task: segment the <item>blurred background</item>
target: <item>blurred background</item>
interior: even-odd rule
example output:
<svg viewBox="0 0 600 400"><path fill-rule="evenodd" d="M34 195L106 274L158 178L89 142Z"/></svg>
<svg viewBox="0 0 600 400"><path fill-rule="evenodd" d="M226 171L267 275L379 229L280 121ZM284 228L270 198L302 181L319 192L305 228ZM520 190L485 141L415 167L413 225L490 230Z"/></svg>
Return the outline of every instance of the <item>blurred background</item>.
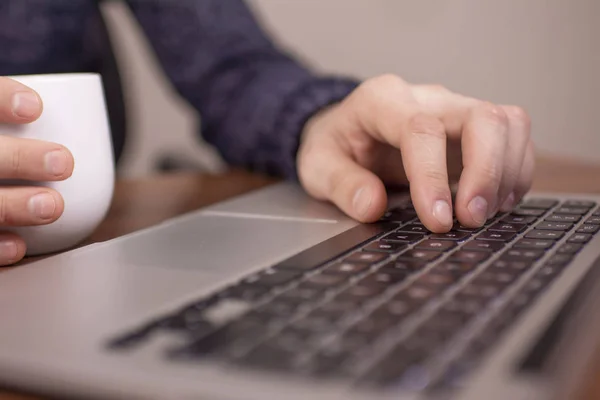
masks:
<svg viewBox="0 0 600 400"><path fill-rule="evenodd" d="M319 71L350 74L362 78L389 72L397 74L414 83L439 83L455 91L499 103L517 104L526 108L532 116L534 138L539 152L583 161L600 162L600 114L597 96L600 92L600 26L596 21L600 13L600 1L595 0L318 0L247 0L249 4L277 42L299 55ZM130 135L120 172L123 176L137 177L154 173L165 158L174 158L184 166L216 171L223 167L218 155L197 137L199 120L197 114L171 90L141 32L123 2L105 2L103 8L114 42L128 100Z"/></svg>

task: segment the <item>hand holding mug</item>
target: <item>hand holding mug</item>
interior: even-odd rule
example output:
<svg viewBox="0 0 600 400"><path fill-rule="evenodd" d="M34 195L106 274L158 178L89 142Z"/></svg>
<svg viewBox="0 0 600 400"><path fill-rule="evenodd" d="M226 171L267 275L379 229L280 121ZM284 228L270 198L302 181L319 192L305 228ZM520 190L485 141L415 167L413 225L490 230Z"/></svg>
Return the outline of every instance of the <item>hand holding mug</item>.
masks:
<svg viewBox="0 0 600 400"><path fill-rule="evenodd" d="M106 213L113 192L114 172L111 144L106 109L99 76L92 74L60 74L13 77L0 77L0 265L10 265L22 259L25 254L31 255L55 252L73 246L90 234Z"/></svg>
<svg viewBox="0 0 600 400"><path fill-rule="evenodd" d="M23 239L15 233L3 231L6 226L30 226L48 224L57 220L63 212L64 202L61 194L51 188L36 186L5 186L0 183L0 265L9 265L19 260L25 255L26 245ZM41 140L7 136L0 136L0 179L26 181L61 181L71 176L74 166L73 156L65 146ZM43 103L38 93L26 86L12 79L0 77L0 124L13 124L18 125L32 123L42 115Z"/></svg>

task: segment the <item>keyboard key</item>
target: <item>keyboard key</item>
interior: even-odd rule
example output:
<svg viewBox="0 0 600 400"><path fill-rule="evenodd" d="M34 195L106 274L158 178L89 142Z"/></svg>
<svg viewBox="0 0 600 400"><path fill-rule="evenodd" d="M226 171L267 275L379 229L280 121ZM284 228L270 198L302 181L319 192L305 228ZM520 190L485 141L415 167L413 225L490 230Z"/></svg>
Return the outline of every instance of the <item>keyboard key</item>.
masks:
<svg viewBox="0 0 600 400"><path fill-rule="evenodd" d="M445 261L434 267L431 271L437 273L446 274L450 274L457 279L471 272L476 268L477 264L475 263L461 262L457 262Z"/></svg>
<svg viewBox="0 0 600 400"><path fill-rule="evenodd" d="M184 345L169 352L169 356L180 359L185 358L189 359L200 358L217 353L225 354L230 353L235 353L236 349L247 347L258 338L263 337L267 333L268 326L258 320L247 319L233 322L198 338Z"/></svg>
<svg viewBox="0 0 600 400"><path fill-rule="evenodd" d="M584 224L577 229L578 234L579 233L590 234L594 234L598 232L599 229L600 231L600 225Z"/></svg>
<svg viewBox="0 0 600 400"><path fill-rule="evenodd" d="M371 314L364 318L351 327L347 332L353 336L361 336L367 338L371 342L376 340L390 329L399 323L399 320L391 317L383 317L380 315Z"/></svg>
<svg viewBox="0 0 600 400"><path fill-rule="evenodd" d="M401 224L409 222L416 218L416 212L413 210L391 210L387 211L381 219L381 221L387 222L391 222Z"/></svg>
<svg viewBox="0 0 600 400"><path fill-rule="evenodd" d="M347 257L342 260L342 262L353 263L366 263L372 265L384 260L389 257L386 253L365 252L361 252L354 253Z"/></svg>
<svg viewBox="0 0 600 400"><path fill-rule="evenodd" d="M411 272L419 271L424 268L427 264L426 262L414 260L396 260L382 266L378 271L383 272L408 272L413 273Z"/></svg>
<svg viewBox="0 0 600 400"><path fill-rule="evenodd" d="M390 286L403 281L409 274L398 271L392 273L388 272L378 271L369 275L357 282L357 285L363 286L368 285L375 285Z"/></svg>
<svg viewBox="0 0 600 400"><path fill-rule="evenodd" d="M435 287L431 286L425 286L414 284L404 290L398 295L394 298L405 299L413 304L422 304L428 301L437 295L438 291Z"/></svg>
<svg viewBox="0 0 600 400"><path fill-rule="evenodd" d="M327 274L336 274L349 275L347 276L359 274L369 269L371 265L363 263L354 263L342 262L329 266L322 270L322 273Z"/></svg>
<svg viewBox="0 0 600 400"><path fill-rule="evenodd" d="M494 240L506 242L511 241L515 236L515 234L510 232L499 232L485 231L478 235L476 239L479 240Z"/></svg>
<svg viewBox="0 0 600 400"><path fill-rule="evenodd" d="M372 286L352 286L344 290L335 297L333 301L340 301L342 302L349 301L359 305L363 304L374 299L378 295L387 289L381 286L382 285L376 286L370 285Z"/></svg>
<svg viewBox="0 0 600 400"><path fill-rule="evenodd" d="M414 302L409 301L404 298L395 298L385 303L373 311L372 315L378 318L385 318L392 319L398 321L413 312L417 308L419 304Z"/></svg>
<svg viewBox="0 0 600 400"><path fill-rule="evenodd" d="M553 214L545 218L545 221L552 222L559 222L574 223L578 222L581 218L581 216L579 215L556 214L555 214Z"/></svg>
<svg viewBox="0 0 600 400"><path fill-rule="evenodd" d="M516 208L518 209L513 210L511 214L511 215L516 216L521 216L538 217L544 215L546 212L546 210L532 209Z"/></svg>
<svg viewBox="0 0 600 400"><path fill-rule="evenodd" d="M450 261L456 262L473 263L478 263L483 261L490 257L488 252L477 251L459 250L450 255L448 259Z"/></svg>
<svg viewBox="0 0 600 400"><path fill-rule="evenodd" d="M312 357L309 364L308 369L311 375L318 379L326 377L337 376L344 376L344 366L351 354L341 349L332 349L328 347L323 349Z"/></svg>
<svg viewBox="0 0 600 400"><path fill-rule="evenodd" d="M505 216L506 214L501 212L497 212L497 213L491 216L487 219L486 224L488 224L488 225L494 222L495 219L501 218Z"/></svg>
<svg viewBox="0 0 600 400"><path fill-rule="evenodd" d="M291 325L292 328L305 330L316 333L322 333L322 334L333 331L337 328L337 323L336 319L332 319L330 314L324 315L315 311L293 322Z"/></svg>
<svg viewBox="0 0 600 400"><path fill-rule="evenodd" d="M526 224L511 223L507 223L501 222L493 225L488 228L488 231L510 232L517 233L518 233L524 230L527 226Z"/></svg>
<svg viewBox="0 0 600 400"><path fill-rule="evenodd" d="M595 206L597 204L593 201L581 200L570 200L563 203L562 206L567 207L578 207L585 208L589 209Z"/></svg>
<svg viewBox="0 0 600 400"><path fill-rule="evenodd" d="M396 241L401 242L412 243L420 240L424 238L423 234L404 232L394 232L387 235L381 240L394 242Z"/></svg>
<svg viewBox="0 0 600 400"><path fill-rule="evenodd" d="M384 223L379 223L375 224L360 224L353 228L318 244L291 257L277 264L273 269L278 270L291 270L308 271L317 268L369 240L389 232L398 226L394 224Z"/></svg>
<svg viewBox="0 0 600 400"><path fill-rule="evenodd" d="M432 261L440 257L442 253L437 251L431 251L425 250L413 249L405 252L401 254L399 258L403 260L408 259L423 261L427 262Z"/></svg>
<svg viewBox="0 0 600 400"><path fill-rule="evenodd" d="M433 234L429 237L434 240L442 240L457 241L461 241L466 239L470 237L470 234L467 232L456 231L452 231L450 232L437 234Z"/></svg>
<svg viewBox="0 0 600 400"><path fill-rule="evenodd" d="M262 344L244 356L241 362L242 364L254 367L264 368L270 370L288 370L293 369L298 362L299 356L296 354L295 349L284 346L272 342Z"/></svg>
<svg viewBox="0 0 600 400"><path fill-rule="evenodd" d="M473 316L482 310L484 305L477 301L463 297L463 299L453 298L441 307L442 312L460 313Z"/></svg>
<svg viewBox="0 0 600 400"><path fill-rule="evenodd" d="M533 230L525 234L525 238L532 239L557 240L560 239L564 236L564 232L563 231L541 230Z"/></svg>
<svg viewBox="0 0 600 400"><path fill-rule="evenodd" d="M534 239L521 239L514 244L512 248L525 249L532 249L545 250L551 248L556 242L552 240Z"/></svg>
<svg viewBox="0 0 600 400"><path fill-rule="evenodd" d="M499 271L496 269L490 269L484 271L477 275L477 279L483 282L489 283L510 284L519 277L520 273L518 271L507 269L503 271Z"/></svg>
<svg viewBox="0 0 600 400"><path fill-rule="evenodd" d="M585 220L585 224L600 225L600 216L592 216Z"/></svg>
<svg viewBox="0 0 600 400"><path fill-rule="evenodd" d="M418 332L415 334L426 336L434 336L440 335L446 339L450 338L463 328L468 321L469 314L442 312L438 311L418 328Z"/></svg>
<svg viewBox="0 0 600 400"><path fill-rule="evenodd" d="M562 206L556 210L555 211L556 215L557 214L581 215L586 214L589 210L588 208L580 207L568 207Z"/></svg>
<svg viewBox="0 0 600 400"><path fill-rule="evenodd" d="M442 290L449 287L455 283L459 279L451 273L441 273L431 271L433 272L428 272L419 277L415 282L426 287L433 287L439 290Z"/></svg>
<svg viewBox="0 0 600 400"><path fill-rule="evenodd" d="M507 261L534 261L540 259L544 255L544 251L542 250L515 249L510 249L502 255L500 259Z"/></svg>
<svg viewBox="0 0 600 400"><path fill-rule="evenodd" d="M268 270L263 272L256 275L250 277L244 280L245 284L250 284L258 286L273 287L284 285L289 283L295 279L301 277L302 273L297 271L273 270Z"/></svg>
<svg viewBox="0 0 600 400"><path fill-rule="evenodd" d="M380 386L398 385L405 373L427 357L428 352L420 349L416 350L409 350L400 345L393 350L368 371L362 380L364 384L369 386L373 385Z"/></svg>
<svg viewBox="0 0 600 400"><path fill-rule="evenodd" d="M534 199L529 199L518 205L520 208L531 209L537 209L546 210L555 207L559 202L553 199Z"/></svg>
<svg viewBox="0 0 600 400"><path fill-rule="evenodd" d="M564 244L559 248L557 253L560 254L575 254L581 250L583 246L582 244L572 243L568 243Z"/></svg>
<svg viewBox="0 0 600 400"><path fill-rule="evenodd" d="M399 228L398 231L401 232L407 232L416 233L427 234L431 232L423 225L413 224L409 224L411 225L406 225Z"/></svg>
<svg viewBox="0 0 600 400"><path fill-rule="evenodd" d="M282 299L278 299L267 302L256 310L260 313L266 313L275 316L286 317L293 315L297 311L300 306L297 302L290 301L286 301Z"/></svg>
<svg viewBox="0 0 600 400"><path fill-rule="evenodd" d="M280 344L285 344L286 346L293 345L298 347L302 346L305 348L312 347L313 343L318 341L324 337L317 332L289 325L280 331L277 335L270 339L270 341Z"/></svg>
<svg viewBox="0 0 600 400"><path fill-rule="evenodd" d="M219 294L220 298L240 299L250 301L257 301L264 297L270 292L271 288L265 286L261 286L252 284L246 284L242 283L228 288Z"/></svg>
<svg viewBox="0 0 600 400"><path fill-rule="evenodd" d="M489 270L501 271L505 271L509 270L519 272L519 273L523 272L531 267L532 263L531 261L521 260L515 261L517 260L505 260L501 259L493 262L489 268Z"/></svg>
<svg viewBox="0 0 600 400"><path fill-rule="evenodd" d="M566 231L570 230L573 226L573 223L563 222L553 222L543 221L536 225L534 229L543 230L547 230Z"/></svg>
<svg viewBox="0 0 600 400"><path fill-rule="evenodd" d="M337 324L347 316L352 309L347 306L352 303L348 302L341 303L335 303L327 302L331 304L324 308L327 303L321 306L309 313L307 317L315 319L326 319L333 324ZM347 312L341 312L344 308Z"/></svg>
<svg viewBox="0 0 600 400"><path fill-rule="evenodd" d="M472 228L466 227L462 225L458 222L456 222L453 226L452 231L458 231L470 233L475 233L480 231L484 228L481 227L477 228Z"/></svg>
<svg viewBox="0 0 600 400"><path fill-rule="evenodd" d="M334 288L346 282L348 278L343 275L325 274L321 273L316 275L311 276L300 284L304 288L327 289Z"/></svg>
<svg viewBox="0 0 600 400"><path fill-rule="evenodd" d="M556 254L554 255L553 255L547 260L545 264L547 265L558 266L565 266L571 262L573 257L573 255L569 254Z"/></svg>
<svg viewBox="0 0 600 400"><path fill-rule="evenodd" d="M503 242L497 241L475 240L467 243L461 248L463 249L473 251L483 251L492 252L497 251L503 248L505 244Z"/></svg>
<svg viewBox="0 0 600 400"><path fill-rule="evenodd" d="M453 241L437 240L433 240L429 239L418 243L415 247L416 249L429 250L439 251L443 252L451 249L457 246Z"/></svg>
<svg viewBox="0 0 600 400"><path fill-rule="evenodd" d="M397 253L405 249L407 246L406 244L395 242L376 241L363 248L363 251L374 252Z"/></svg>
<svg viewBox="0 0 600 400"><path fill-rule="evenodd" d="M566 255L560 255L561 257L552 263L547 263L536 273L535 278L539 279L545 282L549 282L558 276L563 271L565 266L571 261ZM568 258L561 258L565 256Z"/></svg>
<svg viewBox="0 0 600 400"><path fill-rule="evenodd" d="M572 235L571 235L567 241L569 243L580 243L584 244L590 241L592 237L592 235L591 234L583 233L576 233Z"/></svg>
<svg viewBox="0 0 600 400"><path fill-rule="evenodd" d="M351 332L347 331L332 342L328 343L328 348L333 348L352 353L363 350L367 348L373 344L366 335L359 334L355 334Z"/></svg>
<svg viewBox="0 0 600 400"><path fill-rule="evenodd" d="M502 223L506 223L510 224L514 223L525 224L530 224L536 221L536 218L532 216L524 216L510 215L506 217L504 217L501 221Z"/></svg>
<svg viewBox="0 0 600 400"><path fill-rule="evenodd" d="M313 287L296 287L285 292L276 297L275 299L281 299L290 302L294 302L298 304L311 304L309 303L320 301L323 295L323 292L321 288L317 289Z"/></svg>
<svg viewBox="0 0 600 400"><path fill-rule="evenodd" d="M484 280L478 279L476 278L456 294L456 298L460 301L471 298L469 299L479 300L485 303L499 295L504 289L507 286L496 283L489 283Z"/></svg>
<svg viewBox="0 0 600 400"><path fill-rule="evenodd" d="M593 216L600 216L600 209L599 209L595 211L592 215Z"/></svg>
<svg viewBox="0 0 600 400"><path fill-rule="evenodd" d="M341 316L348 313L352 312L356 310L356 303L351 301L340 301L336 299L327 302L319 307L318 309L324 312L331 313Z"/></svg>

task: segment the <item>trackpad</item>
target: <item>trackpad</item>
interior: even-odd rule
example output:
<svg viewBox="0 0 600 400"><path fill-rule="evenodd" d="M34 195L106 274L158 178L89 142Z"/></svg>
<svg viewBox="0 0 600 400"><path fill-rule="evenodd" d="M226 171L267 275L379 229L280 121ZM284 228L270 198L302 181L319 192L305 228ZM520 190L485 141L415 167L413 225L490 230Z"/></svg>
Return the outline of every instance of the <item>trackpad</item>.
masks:
<svg viewBox="0 0 600 400"><path fill-rule="evenodd" d="M322 222L276 219L250 218L205 214L198 214L187 219L180 219L137 235L117 240L110 246L105 247L108 257L120 263L174 269L196 270L204 272L236 272L243 273L250 270L271 265L348 229L357 224L349 221L337 222L332 221Z"/></svg>

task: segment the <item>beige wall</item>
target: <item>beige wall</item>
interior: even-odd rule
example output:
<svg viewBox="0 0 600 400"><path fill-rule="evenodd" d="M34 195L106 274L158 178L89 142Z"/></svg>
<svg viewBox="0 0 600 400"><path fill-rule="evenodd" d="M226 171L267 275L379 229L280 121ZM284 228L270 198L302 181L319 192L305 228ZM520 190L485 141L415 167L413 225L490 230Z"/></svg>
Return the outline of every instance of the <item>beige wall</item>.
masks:
<svg viewBox="0 0 600 400"><path fill-rule="evenodd" d="M600 24L596 23L600 12L600 0L502 0L253 0L249 2L259 12L268 27L281 43L296 51L322 71L351 74L362 78L388 72L396 73L411 81L441 83L456 91L502 103L512 103L524 106L532 114L535 140L540 150L600 162L600 114L596 97L600 90ZM147 173L146 155L166 146L179 147L196 159L203 160L207 155L189 151L194 112L172 103L173 96L164 90L164 82L155 78L156 72L132 35L117 3L107 10L117 34L125 38L126 58L123 63L130 78L129 84L136 100L135 108L137 139L136 149L127 160L125 172L134 175Z"/></svg>

